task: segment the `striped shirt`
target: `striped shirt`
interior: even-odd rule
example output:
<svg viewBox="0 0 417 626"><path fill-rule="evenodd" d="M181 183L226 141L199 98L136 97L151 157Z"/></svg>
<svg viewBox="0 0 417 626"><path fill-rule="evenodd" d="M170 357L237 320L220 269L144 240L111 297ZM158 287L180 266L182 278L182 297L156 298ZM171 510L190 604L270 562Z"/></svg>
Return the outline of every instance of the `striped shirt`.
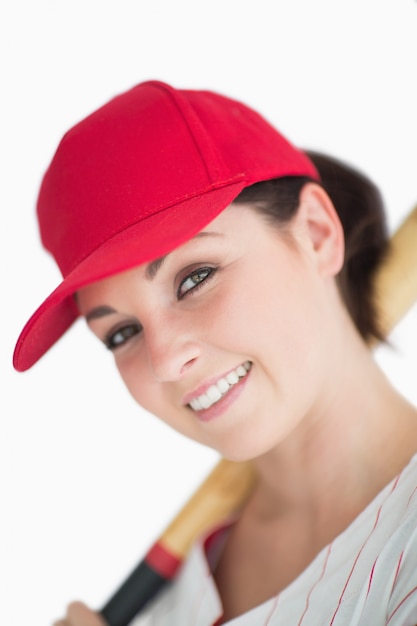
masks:
<svg viewBox="0 0 417 626"><path fill-rule="evenodd" d="M276 596L229 622L231 626L417 626L417 454L399 476L386 486L356 519L329 545L320 552L309 566L288 586ZM221 601L213 579L204 548L205 541L201 540L194 547L174 583L157 598L146 611L134 621L134 626L215 626L222 616Z"/></svg>

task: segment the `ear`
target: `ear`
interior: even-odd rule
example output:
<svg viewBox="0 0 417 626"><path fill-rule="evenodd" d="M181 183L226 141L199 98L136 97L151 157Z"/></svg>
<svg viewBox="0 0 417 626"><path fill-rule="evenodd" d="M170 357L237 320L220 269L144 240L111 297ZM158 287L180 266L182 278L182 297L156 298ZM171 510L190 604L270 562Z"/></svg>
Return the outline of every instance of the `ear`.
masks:
<svg viewBox="0 0 417 626"><path fill-rule="evenodd" d="M330 198L321 186L315 183L308 183L301 189L299 208L297 214L297 222L304 241L313 256L315 262L322 276L335 276L343 266L344 258L344 235L343 228L338 215Z"/></svg>

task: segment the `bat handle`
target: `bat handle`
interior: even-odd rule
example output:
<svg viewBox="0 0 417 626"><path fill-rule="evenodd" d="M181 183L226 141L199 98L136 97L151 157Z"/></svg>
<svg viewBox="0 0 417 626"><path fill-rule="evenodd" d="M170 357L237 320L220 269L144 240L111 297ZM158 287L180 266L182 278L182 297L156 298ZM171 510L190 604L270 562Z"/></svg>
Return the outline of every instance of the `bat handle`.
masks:
<svg viewBox="0 0 417 626"><path fill-rule="evenodd" d="M145 606L175 575L194 542L199 536L237 512L252 490L255 480L255 476L252 466L248 463L236 463L222 459L217 465L167 528L156 543L109 600L100 612L110 626L127 626Z"/></svg>
<svg viewBox="0 0 417 626"><path fill-rule="evenodd" d="M168 583L169 579L159 574L144 560L142 560L100 611L101 616L103 617L109 626L127 626L149 601L154 598L161 589Z"/></svg>

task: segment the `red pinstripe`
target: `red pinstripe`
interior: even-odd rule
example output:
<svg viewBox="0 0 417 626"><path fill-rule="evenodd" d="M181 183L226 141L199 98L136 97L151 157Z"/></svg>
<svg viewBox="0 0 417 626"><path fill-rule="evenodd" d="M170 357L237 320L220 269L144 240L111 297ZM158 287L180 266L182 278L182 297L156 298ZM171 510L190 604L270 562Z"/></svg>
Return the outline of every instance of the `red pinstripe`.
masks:
<svg viewBox="0 0 417 626"><path fill-rule="evenodd" d="M391 596L392 594L397 580L401 565L404 553L404 551L402 551L399 558L398 562L394 579L391 591Z"/></svg>
<svg viewBox="0 0 417 626"><path fill-rule="evenodd" d="M367 595L368 597L371 588L373 577L374 572L378 558L378 556L374 563L372 568L368 585Z"/></svg>
<svg viewBox="0 0 417 626"><path fill-rule="evenodd" d="M332 548L333 544L330 544L328 547L326 556L320 576L311 588L308 594L306 602L306 606L304 611L299 621L298 626L300 626L308 610L310 598L314 590L320 581L324 576L327 566L329 558Z"/></svg>
<svg viewBox="0 0 417 626"><path fill-rule="evenodd" d="M404 602L416 592L417 592L417 586L416 586L403 598L389 617L387 623L386 621L386 626L387 626L401 606L405 603Z"/></svg>
<svg viewBox="0 0 417 626"><path fill-rule="evenodd" d="M415 495L416 495L417 491L417 485L416 487L413 491L409 498L407 505L407 508L408 506Z"/></svg>
<svg viewBox="0 0 417 626"><path fill-rule="evenodd" d="M273 605L271 609L271 611L269 615L264 623L264 626L268 626L278 604L279 598L280 597L279 595L274 598L274 600Z"/></svg>
<svg viewBox="0 0 417 626"><path fill-rule="evenodd" d="M373 528L364 542L357 555L348 577L345 584L338 602L337 607L329 625L333 626L336 616L339 610L345 593L351 578L358 562L359 558L370 538L374 532L379 522L382 509L391 494L393 493L397 486L401 476L401 473L395 481L391 490L385 501L381 505L378 510Z"/></svg>

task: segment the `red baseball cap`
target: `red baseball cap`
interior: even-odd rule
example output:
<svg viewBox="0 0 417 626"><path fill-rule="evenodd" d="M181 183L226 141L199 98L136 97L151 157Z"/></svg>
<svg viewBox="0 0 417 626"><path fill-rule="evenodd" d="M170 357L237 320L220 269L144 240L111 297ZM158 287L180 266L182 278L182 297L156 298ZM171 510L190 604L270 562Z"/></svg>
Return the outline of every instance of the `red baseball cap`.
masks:
<svg viewBox="0 0 417 626"><path fill-rule="evenodd" d="M192 237L209 223L236 198L243 188L256 182L284 176L307 176L318 180L317 170L305 154L291 144L258 113L239 102L209 91L179 90L159 81L147 81L114 98L70 129L63 137L42 182L37 203L38 219L43 246L52 254L62 273L64 279L29 319L16 343L13 364L21 372L31 367L62 335L79 315L74 294L81 287L165 255Z"/></svg>

